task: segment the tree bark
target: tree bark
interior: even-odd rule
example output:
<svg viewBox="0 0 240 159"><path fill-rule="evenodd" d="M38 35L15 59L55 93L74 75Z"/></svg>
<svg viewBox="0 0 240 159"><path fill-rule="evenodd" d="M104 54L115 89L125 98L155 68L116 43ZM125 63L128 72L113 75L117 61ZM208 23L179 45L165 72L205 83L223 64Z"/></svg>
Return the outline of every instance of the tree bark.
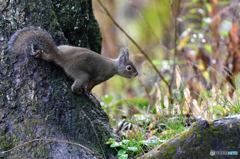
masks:
<svg viewBox="0 0 240 159"><path fill-rule="evenodd" d="M78 96L72 93L71 88L73 80L68 77L62 69L53 63L49 63L40 59L35 58L29 54L17 56L11 55L7 50L9 37L20 28L31 26L41 27L50 33L57 44L64 44L68 43L68 37L71 44L90 48L95 51L100 52L101 38L97 23L93 16L91 0L74 0L68 3L64 0L58 0L53 2L49 0L20 0L12 1L0 1L0 74L1 78L0 85L0 157L9 158L94 158L97 157L85 149L73 144L51 141L35 141L14 149L10 152L2 154L1 153L14 147L34 139L40 139L40 138L61 140L80 144L92 150L98 156L102 158L108 158L116 154L115 150L109 148L105 143L110 137L120 140L109 124L109 120L106 114L101 107L99 101L93 102L86 95Z"/></svg>

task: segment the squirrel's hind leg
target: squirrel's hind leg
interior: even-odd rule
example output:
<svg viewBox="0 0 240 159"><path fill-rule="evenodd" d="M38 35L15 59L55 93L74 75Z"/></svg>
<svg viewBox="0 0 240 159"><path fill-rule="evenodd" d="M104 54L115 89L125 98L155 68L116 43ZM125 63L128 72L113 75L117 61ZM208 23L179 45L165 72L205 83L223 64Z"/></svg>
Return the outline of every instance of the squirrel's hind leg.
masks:
<svg viewBox="0 0 240 159"><path fill-rule="evenodd" d="M92 88L97 84L93 81L91 80L89 80L87 86L85 94L89 97L89 99L93 101L94 102L98 101L96 99L91 92Z"/></svg>
<svg viewBox="0 0 240 159"><path fill-rule="evenodd" d="M90 93L92 89L95 85L95 82L91 80L89 80L86 91L88 92L86 93Z"/></svg>

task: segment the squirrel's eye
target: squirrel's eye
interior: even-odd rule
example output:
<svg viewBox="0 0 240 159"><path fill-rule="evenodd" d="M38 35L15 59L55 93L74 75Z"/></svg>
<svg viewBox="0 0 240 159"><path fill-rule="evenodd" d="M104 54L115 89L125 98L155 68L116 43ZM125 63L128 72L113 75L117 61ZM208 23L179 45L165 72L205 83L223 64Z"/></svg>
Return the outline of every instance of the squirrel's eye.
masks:
<svg viewBox="0 0 240 159"><path fill-rule="evenodd" d="M128 65L126 68L128 69L126 70L131 70L132 69L131 66Z"/></svg>

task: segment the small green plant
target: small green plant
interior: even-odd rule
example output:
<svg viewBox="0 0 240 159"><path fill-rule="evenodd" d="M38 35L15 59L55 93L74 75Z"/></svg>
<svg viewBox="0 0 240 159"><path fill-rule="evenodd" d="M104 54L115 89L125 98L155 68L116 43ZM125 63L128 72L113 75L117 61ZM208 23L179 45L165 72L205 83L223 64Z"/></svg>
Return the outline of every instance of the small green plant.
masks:
<svg viewBox="0 0 240 159"><path fill-rule="evenodd" d="M133 156L137 153L143 149L141 148L142 142L138 142L137 140L123 140L120 142L118 142L114 139L110 138L109 141L106 142L106 144L111 144L110 147L115 148L118 152L119 159L127 159L129 154L129 156Z"/></svg>

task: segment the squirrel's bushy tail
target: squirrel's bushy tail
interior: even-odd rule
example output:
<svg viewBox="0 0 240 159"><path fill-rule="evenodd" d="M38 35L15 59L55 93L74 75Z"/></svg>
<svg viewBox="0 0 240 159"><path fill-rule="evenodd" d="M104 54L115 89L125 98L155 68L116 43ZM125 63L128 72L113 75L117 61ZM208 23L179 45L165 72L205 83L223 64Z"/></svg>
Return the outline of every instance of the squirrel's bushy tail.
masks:
<svg viewBox="0 0 240 159"><path fill-rule="evenodd" d="M43 30L39 28L33 27L27 27L29 28L24 28L18 31L12 35L8 43L8 51L15 54L24 54L29 53L33 54L34 51L38 50L42 50L47 53L51 54L52 53L53 54L58 51L57 47L55 45L53 40L51 36L48 32Z"/></svg>

